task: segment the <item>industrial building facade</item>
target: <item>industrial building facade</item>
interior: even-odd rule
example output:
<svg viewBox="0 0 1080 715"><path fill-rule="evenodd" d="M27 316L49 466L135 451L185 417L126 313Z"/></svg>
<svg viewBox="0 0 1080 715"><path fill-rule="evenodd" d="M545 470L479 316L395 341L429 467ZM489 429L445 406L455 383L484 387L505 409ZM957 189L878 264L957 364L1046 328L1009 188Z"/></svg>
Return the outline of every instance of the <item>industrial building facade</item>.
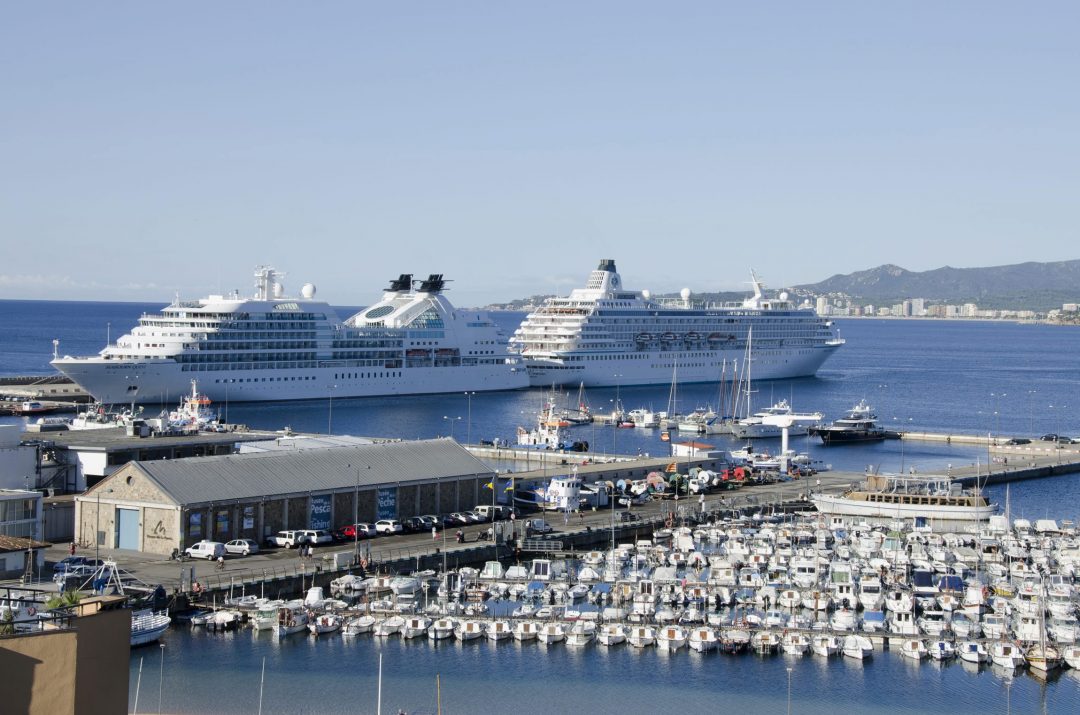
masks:
<svg viewBox="0 0 1080 715"><path fill-rule="evenodd" d="M247 537L262 543L266 537L284 529L330 529L357 522L461 511L489 499L485 487L494 477L494 471L449 438L280 452L276 451L158 461L128 463L76 499L76 534L81 543L165 555L204 539L223 541Z"/></svg>

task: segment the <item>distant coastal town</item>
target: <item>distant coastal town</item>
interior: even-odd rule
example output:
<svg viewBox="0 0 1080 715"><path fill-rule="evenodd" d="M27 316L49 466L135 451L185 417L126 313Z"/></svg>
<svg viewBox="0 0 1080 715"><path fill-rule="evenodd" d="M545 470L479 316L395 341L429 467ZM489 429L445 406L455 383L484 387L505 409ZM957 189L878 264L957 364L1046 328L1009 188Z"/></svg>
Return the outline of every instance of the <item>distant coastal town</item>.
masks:
<svg viewBox="0 0 1080 715"><path fill-rule="evenodd" d="M817 296L814 304L818 315L844 317L971 319L1000 320L1040 321L1067 323L1080 322L1080 303L1064 303L1061 308L1043 312L1031 310L986 309L972 302L960 304L930 303L926 298L913 298L889 305L859 304L856 299L830 296Z"/></svg>

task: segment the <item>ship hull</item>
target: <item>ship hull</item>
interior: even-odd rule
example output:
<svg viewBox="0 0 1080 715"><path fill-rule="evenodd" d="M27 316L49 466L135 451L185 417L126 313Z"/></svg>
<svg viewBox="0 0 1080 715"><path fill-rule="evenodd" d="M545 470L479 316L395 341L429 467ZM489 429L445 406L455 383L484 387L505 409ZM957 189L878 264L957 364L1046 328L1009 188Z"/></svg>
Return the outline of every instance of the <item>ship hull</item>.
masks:
<svg viewBox="0 0 1080 715"><path fill-rule="evenodd" d="M567 386L606 387L636 385L669 385L675 370L680 384L701 383L716 383L720 379L725 362L729 368L745 359L745 351L741 349L735 349L686 352L640 351L620 354L618 360L575 361L564 357L545 359L524 357L531 385L540 387ZM774 349L768 354L754 354L754 380L773 380L813 376L840 345L832 344L811 348ZM599 355L593 357L616 357Z"/></svg>
<svg viewBox="0 0 1080 715"><path fill-rule="evenodd" d="M528 377L523 367L480 365L476 366L424 367L389 369L331 367L266 370L183 371L178 363L171 360L128 361L94 358L63 358L52 361L54 366L103 404L170 404L191 390L191 379L197 379L199 391L216 403L276 401L453 393L469 391L484 392L522 389L528 386Z"/></svg>

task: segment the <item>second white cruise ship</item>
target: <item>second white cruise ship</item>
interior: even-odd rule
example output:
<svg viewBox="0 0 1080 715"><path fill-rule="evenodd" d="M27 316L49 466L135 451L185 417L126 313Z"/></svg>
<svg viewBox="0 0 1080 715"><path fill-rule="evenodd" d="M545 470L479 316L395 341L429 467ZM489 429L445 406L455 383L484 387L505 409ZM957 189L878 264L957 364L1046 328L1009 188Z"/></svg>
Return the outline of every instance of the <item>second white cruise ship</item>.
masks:
<svg viewBox="0 0 1080 715"><path fill-rule="evenodd" d="M169 403L190 389L192 379L197 379L199 391L214 401L259 401L508 390L529 386L525 367L509 354L499 328L484 312L456 310L443 294L445 282L441 274L418 281L403 273L384 293L380 301L342 322L327 302L314 300L315 286L306 283L298 297L285 296L281 274L268 267L257 268L254 297L216 295L194 301L175 301L157 314L141 316L138 326L93 357L54 357L52 364L104 404Z"/></svg>
<svg viewBox="0 0 1080 715"><path fill-rule="evenodd" d="M785 292L768 299L755 275L753 281L754 295L737 304L706 304L692 301L690 292L684 289L677 300L654 300L647 291L625 291L613 260L605 259L590 275L585 287L572 290L568 297L553 297L527 316L510 340L511 348L525 360L532 386L571 385L603 386L661 384L670 383L677 368L678 382L716 382L724 365L740 364L750 352L754 379L780 379L814 375L827 358L843 343L831 322L819 317L811 307L796 307Z"/></svg>

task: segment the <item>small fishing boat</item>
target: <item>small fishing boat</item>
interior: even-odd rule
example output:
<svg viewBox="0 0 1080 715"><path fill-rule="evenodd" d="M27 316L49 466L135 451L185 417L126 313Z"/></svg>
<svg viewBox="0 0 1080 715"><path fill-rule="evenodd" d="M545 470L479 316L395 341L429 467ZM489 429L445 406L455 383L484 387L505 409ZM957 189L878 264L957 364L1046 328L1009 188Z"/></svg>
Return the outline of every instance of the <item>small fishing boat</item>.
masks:
<svg viewBox="0 0 1080 715"><path fill-rule="evenodd" d="M375 617L368 614L348 619L343 625L342 630L343 635L348 636L353 636L370 633L373 631L376 621Z"/></svg>
<svg viewBox="0 0 1080 715"><path fill-rule="evenodd" d="M329 634L339 631L342 626L342 619L339 615L332 613L325 613L317 616L308 623L308 628L311 633L316 636Z"/></svg>
<svg viewBox="0 0 1080 715"><path fill-rule="evenodd" d="M694 627L690 632L688 640L688 644L691 649L701 653L710 652L719 648L719 641L714 630L708 627Z"/></svg>
<svg viewBox="0 0 1080 715"><path fill-rule="evenodd" d="M989 662L989 653L985 646L979 641L965 641L960 643L957 649L958 653L960 659L966 662L978 664Z"/></svg>
<svg viewBox="0 0 1080 715"><path fill-rule="evenodd" d="M851 634L844 637L842 645L842 652L844 656L860 660L868 658L873 655L873 645L869 638L858 634Z"/></svg>
<svg viewBox="0 0 1080 715"><path fill-rule="evenodd" d="M586 620L577 620L572 626L566 636L566 642L567 646L581 647L586 646L595 639L597 630L595 622Z"/></svg>
<svg viewBox="0 0 1080 715"><path fill-rule="evenodd" d="M626 642L626 630L621 624L615 624L605 624L598 632L597 639L600 644L606 646L614 646Z"/></svg>
<svg viewBox="0 0 1080 715"><path fill-rule="evenodd" d="M914 660L921 660L927 658L929 654L928 649L924 641L920 639L905 639L901 647L901 655Z"/></svg>
<svg viewBox="0 0 1080 715"><path fill-rule="evenodd" d="M539 624L533 621L518 621L513 628L513 636L515 640L522 642L536 639L538 635L540 628Z"/></svg>
<svg viewBox="0 0 1080 715"><path fill-rule="evenodd" d="M503 620L494 620L488 624L486 631L487 640L496 641L510 639L513 635L513 631L509 621Z"/></svg>
<svg viewBox="0 0 1080 715"><path fill-rule="evenodd" d="M637 625L630 627L627 639L631 646L638 648L648 647L654 645L656 640L656 634L653 628L647 625Z"/></svg>

